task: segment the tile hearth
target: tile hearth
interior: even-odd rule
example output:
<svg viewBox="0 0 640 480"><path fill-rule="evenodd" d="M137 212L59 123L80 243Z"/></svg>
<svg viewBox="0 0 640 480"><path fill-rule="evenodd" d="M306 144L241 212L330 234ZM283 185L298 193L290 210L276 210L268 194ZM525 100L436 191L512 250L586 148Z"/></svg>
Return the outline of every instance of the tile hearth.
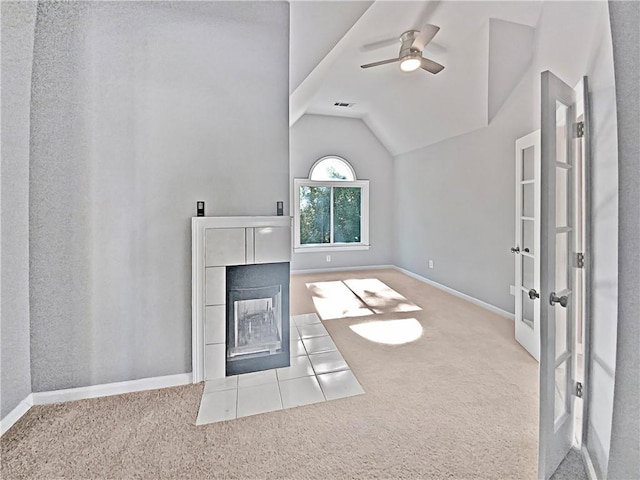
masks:
<svg viewBox="0 0 640 480"><path fill-rule="evenodd" d="M291 343L291 363L288 367L232 376L206 382L197 418L196 425L201 425L310 404L362 394L364 391L316 314L312 313L291 317L290 339Z"/></svg>

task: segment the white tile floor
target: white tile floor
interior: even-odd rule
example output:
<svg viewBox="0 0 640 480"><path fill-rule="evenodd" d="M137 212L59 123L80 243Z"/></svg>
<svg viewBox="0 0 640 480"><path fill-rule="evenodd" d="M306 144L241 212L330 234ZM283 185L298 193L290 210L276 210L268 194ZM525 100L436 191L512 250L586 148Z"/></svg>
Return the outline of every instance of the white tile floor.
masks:
<svg viewBox="0 0 640 480"><path fill-rule="evenodd" d="M317 315L313 313L291 317L290 337L291 363L289 367L233 376L206 382L196 423L200 425L330 400L362 394L364 391L340 353Z"/></svg>

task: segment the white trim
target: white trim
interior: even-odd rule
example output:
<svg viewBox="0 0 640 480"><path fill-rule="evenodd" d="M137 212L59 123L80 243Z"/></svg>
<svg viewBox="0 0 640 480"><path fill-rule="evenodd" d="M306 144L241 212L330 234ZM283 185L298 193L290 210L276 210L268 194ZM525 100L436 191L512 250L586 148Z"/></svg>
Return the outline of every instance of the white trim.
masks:
<svg viewBox="0 0 640 480"><path fill-rule="evenodd" d="M203 305L205 297L204 293L204 283L205 270L204 263L205 245L205 231L204 222L197 218L192 218L192 381L197 382L204 378L204 316L205 314ZM199 217L203 219L207 217Z"/></svg>
<svg viewBox="0 0 640 480"><path fill-rule="evenodd" d="M156 377L145 378L136 380L96 385L44 392L33 392L32 397L33 405L40 405L85 399L115 395L150 390L186 385L192 383L192 373L179 374Z"/></svg>
<svg viewBox="0 0 640 480"><path fill-rule="evenodd" d="M330 272L349 271L367 270L390 269L397 268L392 265L371 265L369 266L363 266L341 267L318 269L293 270L289 273L292 275L322 273Z"/></svg>
<svg viewBox="0 0 640 480"><path fill-rule="evenodd" d="M515 317L514 314L501 309L495 306L475 298L434 281L405 269L393 265L393 268L411 277L458 297L492 312L514 321Z"/></svg>
<svg viewBox="0 0 640 480"><path fill-rule="evenodd" d="M246 228L275 227L279 226L286 227L291 227L291 217L285 216L217 216L215 217L192 217L192 227L197 225L203 229L210 228Z"/></svg>
<svg viewBox="0 0 640 480"><path fill-rule="evenodd" d="M361 251L370 249L370 245L363 245L359 243L351 245L339 244L327 244L327 246L305 246L294 248L294 253L316 253L320 252L343 251Z"/></svg>
<svg viewBox="0 0 640 480"><path fill-rule="evenodd" d="M583 445L581 449L581 452L586 472L589 480L598 480L597 474L587 448Z"/></svg>
<svg viewBox="0 0 640 480"><path fill-rule="evenodd" d="M21 401L16 407L3 418L0 421L0 436L4 435L24 414L26 414L33 404L33 399L32 394L28 394L26 398Z"/></svg>

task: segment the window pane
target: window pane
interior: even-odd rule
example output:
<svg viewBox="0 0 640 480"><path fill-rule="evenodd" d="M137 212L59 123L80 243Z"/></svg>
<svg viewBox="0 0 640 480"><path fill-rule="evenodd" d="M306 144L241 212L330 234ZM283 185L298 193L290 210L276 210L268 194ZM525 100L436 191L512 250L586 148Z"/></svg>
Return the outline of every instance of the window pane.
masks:
<svg viewBox="0 0 640 480"><path fill-rule="evenodd" d="M321 244L330 242L330 207L331 187L300 186L300 244Z"/></svg>
<svg viewBox="0 0 640 480"><path fill-rule="evenodd" d="M358 187L334 187L334 242L339 243L357 243L361 241L361 189Z"/></svg>
<svg viewBox="0 0 640 480"><path fill-rule="evenodd" d="M328 157L316 163L310 175L310 179L316 181L351 181L355 180L353 173L351 169L344 160L336 157Z"/></svg>
<svg viewBox="0 0 640 480"><path fill-rule="evenodd" d="M522 151L522 176L521 180L533 180L535 177L535 151L533 146L531 146Z"/></svg>

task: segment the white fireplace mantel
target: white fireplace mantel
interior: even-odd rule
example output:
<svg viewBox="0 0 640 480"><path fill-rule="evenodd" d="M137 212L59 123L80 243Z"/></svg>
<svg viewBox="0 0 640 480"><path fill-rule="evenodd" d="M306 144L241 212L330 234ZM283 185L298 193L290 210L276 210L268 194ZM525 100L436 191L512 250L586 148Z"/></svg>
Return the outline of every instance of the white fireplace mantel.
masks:
<svg viewBox="0 0 640 480"><path fill-rule="evenodd" d="M193 382L225 377L226 342L225 303L225 272L227 266L285 262L289 262L291 255L291 217L275 216L232 216L227 217L192 217L192 360Z"/></svg>

